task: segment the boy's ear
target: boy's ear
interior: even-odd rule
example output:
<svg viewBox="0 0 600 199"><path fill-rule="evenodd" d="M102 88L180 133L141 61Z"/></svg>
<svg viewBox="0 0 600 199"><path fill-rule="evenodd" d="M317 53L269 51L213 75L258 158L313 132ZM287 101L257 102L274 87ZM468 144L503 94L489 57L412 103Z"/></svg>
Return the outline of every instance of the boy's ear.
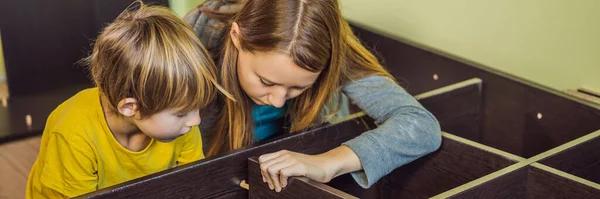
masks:
<svg viewBox="0 0 600 199"><path fill-rule="evenodd" d="M240 31L239 26L237 22L233 22L229 33L231 39L234 44L234 45L238 50L239 52L240 48L239 37Z"/></svg>
<svg viewBox="0 0 600 199"><path fill-rule="evenodd" d="M118 112L122 115L126 117L131 117L138 113L138 104L136 99L132 98L126 98L119 101L119 102L117 106Z"/></svg>

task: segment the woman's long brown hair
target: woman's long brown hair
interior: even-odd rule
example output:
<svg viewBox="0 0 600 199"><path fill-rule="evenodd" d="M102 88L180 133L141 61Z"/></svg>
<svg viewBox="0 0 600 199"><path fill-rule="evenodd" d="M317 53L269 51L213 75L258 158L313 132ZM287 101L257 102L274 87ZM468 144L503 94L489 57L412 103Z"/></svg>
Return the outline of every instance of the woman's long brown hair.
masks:
<svg viewBox="0 0 600 199"><path fill-rule="evenodd" d="M348 24L343 18L337 0L248 0L240 12L231 14L202 10L215 17L237 23L239 27L238 37L241 50L252 52L275 52L289 55L295 64L311 72L321 72L315 84L297 97L288 101L288 116L291 122L289 132L296 132L304 130L315 124L326 121L329 117L321 117L321 112L324 106L335 113L340 108L341 102L332 100L334 95L340 94L341 87L344 83L373 75L392 77L378 61L376 57L363 46L353 33ZM230 37L228 28L224 40L219 81L226 91L233 95L233 99L222 99L223 106L217 123L212 130L214 135L208 154L210 156L223 152L239 148L252 143L253 126L251 101L241 88L237 73L237 65L238 51Z"/></svg>

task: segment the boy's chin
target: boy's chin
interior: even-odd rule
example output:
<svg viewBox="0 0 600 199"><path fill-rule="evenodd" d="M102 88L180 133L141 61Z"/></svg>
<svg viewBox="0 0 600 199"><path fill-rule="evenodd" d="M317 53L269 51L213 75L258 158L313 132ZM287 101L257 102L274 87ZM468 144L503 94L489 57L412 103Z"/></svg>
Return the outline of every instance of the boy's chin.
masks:
<svg viewBox="0 0 600 199"><path fill-rule="evenodd" d="M164 139L154 138L154 139L159 142L166 143L167 143L171 142L177 138L178 137L173 137L175 138L170 138L166 139L162 138Z"/></svg>
<svg viewBox="0 0 600 199"><path fill-rule="evenodd" d="M153 137L154 140L155 138L155 140L163 143L167 143L172 141L186 134L184 133L182 134L181 134L177 136L169 138L162 137L164 138Z"/></svg>

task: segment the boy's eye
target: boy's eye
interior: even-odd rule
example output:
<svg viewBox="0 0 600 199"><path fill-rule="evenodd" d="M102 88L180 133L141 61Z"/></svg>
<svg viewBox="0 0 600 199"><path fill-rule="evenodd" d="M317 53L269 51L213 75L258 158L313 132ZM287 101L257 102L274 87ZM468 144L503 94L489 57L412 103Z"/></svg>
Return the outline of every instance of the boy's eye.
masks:
<svg viewBox="0 0 600 199"><path fill-rule="evenodd" d="M186 116L188 114L178 114L175 116L182 118Z"/></svg>
<svg viewBox="0 0 600 199"><path fill-rule="evenodd" d="M274 84L270 84L266 82L261 78L259 78L261 82L264 86L269 87L274 86Z"/></svg>

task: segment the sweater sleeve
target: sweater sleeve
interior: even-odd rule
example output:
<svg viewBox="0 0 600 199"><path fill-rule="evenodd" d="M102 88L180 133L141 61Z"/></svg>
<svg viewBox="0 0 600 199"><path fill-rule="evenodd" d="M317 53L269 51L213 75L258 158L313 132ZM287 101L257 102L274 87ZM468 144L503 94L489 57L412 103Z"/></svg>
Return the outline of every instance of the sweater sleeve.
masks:
<svg viewBox="0 0 600 199"><path fill-rule="evenodd" d="M378 76L371 76L346 84L343 88L343 92L348 96L350 100L376 121L378 127L366 132L355 138L344 143L357 154L363 167L362 171L353 172L352 176L362 187L367 188L395 169L438 149L441 143L441 132L439 124L434 116L424 108L409 94L401 87L389 78Z"/></svg>

